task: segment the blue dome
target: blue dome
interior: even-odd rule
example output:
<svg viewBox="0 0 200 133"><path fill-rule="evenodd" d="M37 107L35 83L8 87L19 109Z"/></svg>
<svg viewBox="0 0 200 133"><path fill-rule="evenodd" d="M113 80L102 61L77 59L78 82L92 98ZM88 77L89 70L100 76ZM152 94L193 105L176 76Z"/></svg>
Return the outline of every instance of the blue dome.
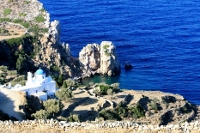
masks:
<svg viewBox="0 0 200 133"><path fill-rule="evenodd" d="M35 73L35 74L40 75L41 75L45 74L44 70L40 69L38 69Z"/></svg>

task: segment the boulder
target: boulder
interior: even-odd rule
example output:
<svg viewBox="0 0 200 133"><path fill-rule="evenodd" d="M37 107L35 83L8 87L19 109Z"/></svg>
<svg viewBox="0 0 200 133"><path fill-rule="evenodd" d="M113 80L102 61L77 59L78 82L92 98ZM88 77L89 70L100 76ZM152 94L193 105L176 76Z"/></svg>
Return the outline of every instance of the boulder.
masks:
<svg viewBox="0 0 200 133"><path fill-rule="evenodd" d="M126 70L131 69L132 69L132 65L128 62L127 61L124 65L125 69L128 69Z"/></svg>

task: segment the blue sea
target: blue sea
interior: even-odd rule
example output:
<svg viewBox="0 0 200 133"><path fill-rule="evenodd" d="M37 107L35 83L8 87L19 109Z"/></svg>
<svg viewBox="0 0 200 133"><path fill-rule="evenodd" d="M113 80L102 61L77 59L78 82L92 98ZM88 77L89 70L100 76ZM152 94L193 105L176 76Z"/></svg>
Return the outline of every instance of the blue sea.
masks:
<svg viewBox="0 0 200 133"><path fill-rule="evenodd" d="M159 90L165 92L169 92L183 95L188 100L193 103L200 104L200 0L133 0L135 1L127 0L101 0L40 0L44 5L45 9L51 14L51 20L59 20L61 24L61 41L65 42L70 44L72 53L73 56L77 57L80 50L88 43L100 43L105 40L111 41L116 45L118 57L121 63L130 62L133 66L132 70L126 71L122 65L122 70L120 76L110 77L96 76L91 80L96 81L101 81L109 83L119 82L121 88L140 90Z"/></svg>

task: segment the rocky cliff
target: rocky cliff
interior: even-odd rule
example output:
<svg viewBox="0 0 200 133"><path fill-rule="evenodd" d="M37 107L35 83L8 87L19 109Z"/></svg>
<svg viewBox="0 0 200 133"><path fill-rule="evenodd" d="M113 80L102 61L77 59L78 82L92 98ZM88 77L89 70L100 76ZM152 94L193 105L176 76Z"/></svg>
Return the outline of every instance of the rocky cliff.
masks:
<svg viewBox="0 0 200 133"><path fill-rule="evenodd" d="M64 43L60 43L60 26L58 21L54 21L50 22L50 16L48 12L44 10L43 4L36 0L11 0L7 1L1 1L0 18L0 23L5 23L5 21L9 21L9 24L17 23L23 27L27 33L21 37L6 37L11 39L2 39L0 48L1 53L5 53L6 57L0 55L0 65L5 65L11 68L17 69L20 72L34 71L38 67L42 67L47 73L57 77L61 74L64 78L73 77L88 77L94 74L108 74L109 76L118 74L120 71L120 66L116 56L115 49L114 45L110 42L102 42L101 46L95 45L89 45L84 48L80 53L80 57L78 58L72 57L70 52L71 52L69 45ZM8 30L11 32L16 33L15 28ZM12 59L12 62L7 61ZM5 27L3 30L7 30Z"/></svg>
<svg viewBox="0 0 200 133"><path fill-rule="evenodd" d="M110 76L119 74L120 72L120 64L117 58L117 56L115 52L115 48L116 49L112 42L108 41L103 41L100 45L96 44L89 44L85 47L83 48L79 54L79 59L81 63L84 68L83 75L85 76L89 76L92 74L105 74Z"/></svg>

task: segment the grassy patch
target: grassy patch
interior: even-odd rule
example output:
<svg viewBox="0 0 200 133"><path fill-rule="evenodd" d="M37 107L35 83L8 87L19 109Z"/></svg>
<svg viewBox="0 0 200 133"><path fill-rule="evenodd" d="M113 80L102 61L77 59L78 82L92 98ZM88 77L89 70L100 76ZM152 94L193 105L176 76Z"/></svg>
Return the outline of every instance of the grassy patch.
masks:
<svg viewBox="0 0 200 133"><path fill-rule="evenodd" d="M9 18L0 18L0 22L11 22L11 19Z"/></svg>
<svg viewBox="0 0 200 133"><path fill-rule="evenodd" d="M19 13L20 18L21 17L25 17L27 15L24 13Z"/></svg>
<svg viewBox="0 0 200 133"><path fill-rule="evenodd" d="M41 14L39 15L36 17L35 16L35 21L39 23L44 22L45 22L45 20L44 16L42 16Z"/></svg>
<svg viewBox="0 0 200 133"><path fill-rule="evenodd" d="M4 14L3 12L4 16L10 15L9 14L11 13L12 9L8 8L4 9Z"/></svg>
<svg viewBox="0 0 200 133"><path fill-rule="evenodd" d="M11 22L20 24L26 28L29 28L30 24L27 22L21 19L16 19Z"/></svg>
<svg viewBox="0 0 200 133"><path fill-rule="evenodd" d="M24 1L25 4L29 4L31 2L27 0Z"/></svg>

